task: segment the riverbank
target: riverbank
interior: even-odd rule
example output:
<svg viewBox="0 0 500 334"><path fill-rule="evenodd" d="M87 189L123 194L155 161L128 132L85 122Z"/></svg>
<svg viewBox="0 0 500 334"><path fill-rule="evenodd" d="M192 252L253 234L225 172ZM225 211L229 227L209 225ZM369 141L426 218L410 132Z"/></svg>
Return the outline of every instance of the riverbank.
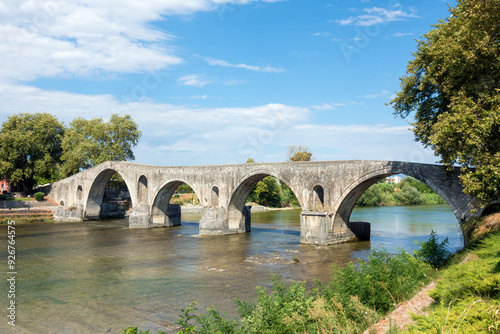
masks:
<svg viewBox="0 0 500 334"><path fill-rule="evenodd" d="M46 223L54 221L52 208L55 204L47 200L37 201L31 198L23 198L16 200L4 200L0 201L0 224L4 225L13 220L18 224Z"/></svg>

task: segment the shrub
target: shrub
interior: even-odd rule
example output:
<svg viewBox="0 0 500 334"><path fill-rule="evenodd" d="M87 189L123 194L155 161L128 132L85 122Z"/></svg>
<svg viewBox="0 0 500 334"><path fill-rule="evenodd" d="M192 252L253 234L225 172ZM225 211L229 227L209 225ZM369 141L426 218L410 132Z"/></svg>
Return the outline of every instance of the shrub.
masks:
<svg viewBox="0 0 500 334"><path fill-rule="evenodd" d="M38 192L34 194L34 198L38 201L43 201L45 194L42 192Z"/></svg>
<svg viewBox="0 0 500 334"><path fill-rule="evenodd" d="M395 193L395 198L403 205L419 205L423 203L420 192L415 188L406 182L402 187L400 192Z"/></svg>
<svg viewBox="0 0 500 334"><path fill-rule="evenodd" d="M0 200L6 200L7 198L7 196L3 194L0 194Z"/></svg>
<svg viewBox="0 0 500 334"><path fill-rule="evenodd" d="M382 200L382 196L377 186L372 186L365 191L358 200L356 204L357 205L363 207L368 207L379 206Z"/></svg>
<svg viewBox="0 0 500 334"><path fill-rule="evenodd" d="M415 257L422 260L426 262L435 268L439 268L443 267L447 263L450 253L447 249L447 246L449 242L447 237L440 244L438 241L436 232L433 230L431 230L430 237L427 241L421 242L415 241L415 244L419 245L421 249L417 249L413 252Z"/></svg>
<svg viewBox="0 0 500 334"><path fill-rule="evenodd" d="M372 251L368 261L361 261L357 266L351 263L343 269L337 266L333 266L333 276L328 286L323 287L325 295L332 297L337 294L345 301L350 296L357 295L361 303L381 313L387 312L397 304L409 297L412 296L417 287L421 286L423 281L426 281L430 267L422 261L415 258L403 250L400 250L397 255L391 255L385 249Z"/></svg>

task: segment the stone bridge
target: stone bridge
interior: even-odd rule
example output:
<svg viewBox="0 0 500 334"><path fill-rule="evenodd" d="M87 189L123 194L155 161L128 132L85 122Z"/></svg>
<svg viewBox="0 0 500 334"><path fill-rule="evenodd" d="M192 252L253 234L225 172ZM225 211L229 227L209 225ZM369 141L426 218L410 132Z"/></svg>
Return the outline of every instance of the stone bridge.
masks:
<svg viewBox="0 0 500 334"><path fill-rule="evenodd" d="M259 163L228 165L170 167L145 165L127 162L107 162L52 184L47 191L48 196L60 205L54 213L57 220L92 220L100 218L105 186L115 172L123 178L129 190L132 203L132 211L129 217L129 228L145 228L163 226L175 226L180 224L181 208L177 205L168 204L178 186L185 183L192 187L203 207L199 228L200 235L223 235L249 232L251 220L250 207L245 206L246 199L257 183L267 176L274 176L289 186L296 196L302 209L300 224L300 243L327 245L369 237L369 224L350 222L349 218L357 199L373 184L391 175L400 174L411 176L425 183L443 197L453 211L459 224L478 214L481 210L472 213L474 200L463 193L458 177L459 169L447 176L441 165L422 164L393 161L354 161Z"/></svg>

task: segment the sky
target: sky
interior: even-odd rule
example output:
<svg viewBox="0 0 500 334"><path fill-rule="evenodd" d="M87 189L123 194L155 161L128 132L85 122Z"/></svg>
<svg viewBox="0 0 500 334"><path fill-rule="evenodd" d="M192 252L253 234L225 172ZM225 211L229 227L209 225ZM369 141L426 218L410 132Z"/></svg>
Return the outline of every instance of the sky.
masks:
<svg viewBox="0 0 500 334"><path fill-rule="evenodd" d="M170 166L244 163L249 157L258 162L278 162L287 160L287 148L292 145L305 145L313 154L313 160L393 160L430 163L438 162L432 151L415 142L410 128L412 119L397 118L388 104L399 89L400 80L417 47L417 40L441 20L449 16L448 6L456 3L436 0L379 1L373 0L96 0L68 1L0 0L0 123L15 113L47 112L54 115L67 126L75 117L108 119L112 114L130 114L143 134L134 151L137 163Z"/></svg>

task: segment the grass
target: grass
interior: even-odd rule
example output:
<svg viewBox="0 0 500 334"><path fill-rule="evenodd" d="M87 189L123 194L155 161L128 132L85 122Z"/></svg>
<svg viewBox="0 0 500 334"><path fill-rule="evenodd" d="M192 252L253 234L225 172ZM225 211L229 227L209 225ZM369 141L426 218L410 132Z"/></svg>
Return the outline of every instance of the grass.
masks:
<svg viewBox="0 0 500 334"><path fill-rule="evenodd" d="M491 333L500 334L500 233L498 229L500 222L500 215L496 214L477 221L475 231L471 234L479 238L472 241L470 245L455 255L451 260L451 264L440 272L441 281L439 280L435 289L430 292L430 296L435 299L435 303L430 307L428 316L414 316L416 324L404 333ZM485 230L498 231L489 234L481 231Z"/></svg>

